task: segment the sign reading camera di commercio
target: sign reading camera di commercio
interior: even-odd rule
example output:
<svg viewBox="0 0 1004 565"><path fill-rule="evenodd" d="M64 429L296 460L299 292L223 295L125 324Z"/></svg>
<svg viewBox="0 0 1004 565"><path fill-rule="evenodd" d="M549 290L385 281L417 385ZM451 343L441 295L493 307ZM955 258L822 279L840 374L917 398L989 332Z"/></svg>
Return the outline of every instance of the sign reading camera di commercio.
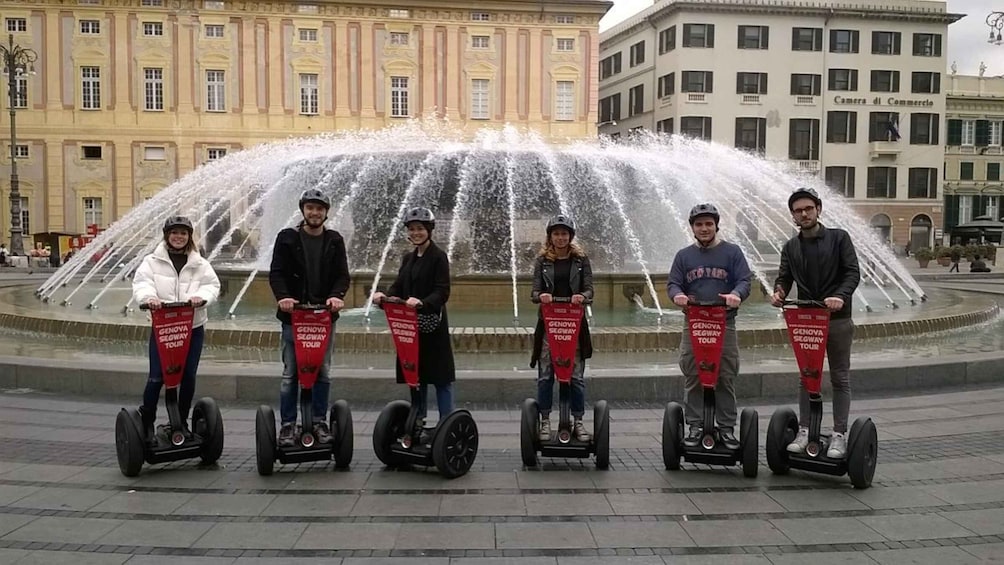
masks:
<svg viewBox="0 0 1004 565"><path fill-rule="evenodd" d="M834 103L848 105L874 105L878 106L882 105L897 106L920 107L930 107L934 106L934 101L929 99L925 100L911 100L889 97L884 99L880 96L876 96L870 100L867 98L849 98L838 95L834 97Z"/></svg>

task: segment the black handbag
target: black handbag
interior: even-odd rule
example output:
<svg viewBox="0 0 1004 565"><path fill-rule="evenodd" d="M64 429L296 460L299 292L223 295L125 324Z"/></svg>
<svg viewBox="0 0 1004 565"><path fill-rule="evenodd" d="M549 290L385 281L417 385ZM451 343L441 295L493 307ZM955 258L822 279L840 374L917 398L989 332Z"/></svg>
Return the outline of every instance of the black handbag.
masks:
<svg viewBox="0 0 1004 565"><path fill-rule="evenodd" d="M437 313L418 313L417 316L419 332L425 334L433 333L437 330L442 320L442 312L441 310Z"/></svg>

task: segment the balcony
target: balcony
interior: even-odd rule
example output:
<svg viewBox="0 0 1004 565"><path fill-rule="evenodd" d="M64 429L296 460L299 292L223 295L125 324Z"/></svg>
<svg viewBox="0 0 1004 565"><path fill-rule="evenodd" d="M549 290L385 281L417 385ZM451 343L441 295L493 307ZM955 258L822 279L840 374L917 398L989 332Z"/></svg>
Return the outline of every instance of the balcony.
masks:
<svg viewBox="0 0 1004 565"><path fill-rule="evenodd" d="M758 94L739 94L739 100L740 104L747 105L758 105L762 104L761 100L761 96Z"/></svg>
<svg viewBox="0 0 1004 565"><path fill-rule="evenodd" d="M708 102L706 98L706 93L687 93L687 103L706 103Z"/></svg>
<svg viewBox="0 0 1004 565"><path fill-rule="evenodd" d="M896 141L874 141L870 143L869 151L871 159L874 160L884 157L888 157L894 160L902 150L901 147L901 143Z"/></svg>
<svg viewBox="0 0 1004 565"><path fill-rule="evenodd" d="M818 97L809 95L795 95L794 98L794 104L798 106L816 106Z"/></svg>
<svg viewBox="0 0 1004 565"><path fill-rule="evenodd" d="M672 105L673 95L667 95L660 98L659 103L659 107L662 108L667 107Z"/></svg>
<svg viewBox="0 0 1004 565"><path fill-rule="evenodd" d="M817 174L821 171L820 161L816 160L796 160L795 163L796 168L801 172L813 174Z"/></svg>

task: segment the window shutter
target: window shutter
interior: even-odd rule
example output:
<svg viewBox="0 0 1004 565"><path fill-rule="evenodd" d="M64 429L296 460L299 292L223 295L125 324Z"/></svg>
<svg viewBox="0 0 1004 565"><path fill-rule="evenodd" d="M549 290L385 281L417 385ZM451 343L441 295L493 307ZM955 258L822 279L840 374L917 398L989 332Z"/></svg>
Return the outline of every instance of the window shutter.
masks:
<svg viewBox="0 0 1004 565"><path fill-rule="evenodd" d="M829 51L834 52L836 46L837 40L837 30L830 30L829 43Z"/></svg>
<svg viewBox="0 0 1004 565"><path fill-rule="evenodd" d="M897 32L893 34L893 54L899 55L901 52L901 33Z"/></svg>
<svg viewBox="0 0 1004 565"><path fill-rule="evenodd" d="M742 127L744 118L736 118L735 123L735 142L734 146L738 148L740 147Z"/></svg>
<svg viewBox="0 0 1004 565"><path fill-rule="evenodd" d="M859 31L851 31L851 53L859 53Z"/></svg>
<svg viewBox="0 0 1004 565"><path fill-rule="evenodd" d="M849 112L848 115L849 124L848 129L848 143L856 143L857 112Z"/></svg>
<svg viewBox="0 0 1004 565"><path fill-rule="evenodd" d="M790 92L792 96L798 94L798 90L797 87L798 83L796 74L791 74L790 87Z"/></svg>
<svg viewBox="0 0 1004 565"><path fill-rule="evenodd" d="M896 92L896 93L900 92L900 71L892 71L892 92Z"/></svg>
<svg viewBox="0 0 1004 565"><path fill-rule="evenodd" d="M931 124L931 134L930 145L940 145L939 137L940 115L936 114L930 114Z"/></svg>
<svg viewBox="0 0 1004 565"><path fill-rule="evenodd" d="M858 91L858 72L855 68L850 71L850 91Z"/></svg>
<svg viewBox="0 0 1004 565"><path fill-rule="evenodd" d="M798 42L799 32L798 28L792 27L792 39L791 43L793 51L797 50L798 46Z"/></svg>
<svg viewBox="0 0 1004 565"><path fill-rule="evenodd" d="M760 78L759 93L765 95L767 94L768 90L768 73L761 73Z"/></svg>
<svg viewBox="0 0 1004 565"><path fill-rule="evenodd" d="M975 130L975 145L982 147L989 145L989 120L977 120Z"/></svg>
<svg viewBox="0 0 1004 565"><path fill-rule="evenodd" d="M934 55L938 57L942 56L942 38L941 34L936 34L934 37Z"/></svg>
<svg viewBox="0 0 1004 565"><path fill-rule="evenodd" d="M705 71L705 93L713 93L713 71Z"/></svg>
<svg viewBox="0 0 1004 565"><path fill-rule="evenodd" d="M814 30L814 40L813 51L822 51L823 32L822 28Z"/></svg>
<svg viewBox="0 0 1004 565"><path fill-rule="evenodd" d="M768 49L769 43L769 27L765 26L761 26L761 49Z"/></svg>
<svg viewBox="0 0 1004 565"><path fill-rule="evenodd" d="M707 48L714 48L714 34L715 26L712 24L708 24L706 29L707 33L706 35L707 39Z"/></svg>
<svg viewBox="0 0 1004 565"><path fill-rule="evenodd" d="M947 122L947 145L954 146L961 145L962 131L963 127L962 120L956 119L949 119Z"/></svg>
<svg viewBox="0 0 1004 565"><path fill-rule="evenodd" d="M932 79L933 84L932 93L936 94L940 93L941 87L940 81L941 75L940 71L933 74L933 81Z"/></svg>
<svg viewBox="0 0 1004 565"><path fill-rule="evenodd" d="M744 94L743 82L743 78L745 73L741 72L737 72L736 87L736 94Z"/></svg>

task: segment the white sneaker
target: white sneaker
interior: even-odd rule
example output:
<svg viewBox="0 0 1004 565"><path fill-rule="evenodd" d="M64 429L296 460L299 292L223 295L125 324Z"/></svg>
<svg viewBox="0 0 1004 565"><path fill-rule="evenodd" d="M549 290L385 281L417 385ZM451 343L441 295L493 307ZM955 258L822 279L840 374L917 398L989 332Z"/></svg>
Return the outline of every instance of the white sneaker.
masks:
<svg viewBox="0 0 1004 565"><path fill-rule="evenodd" d="M832 459L841 459L845 457L846 451L846 435L842 433L833 432L831 436L829 447L826 456Z"/></svg>
<svg viewBox="0 0 1004 565"><path fill-rule="evenodd" d="M787 451L791 453L804 453L809 442L808 433L808 427L800 427L794 441L787 446Z"/></svg>
<svg viewBox="0 0 1004 565"><path fill-rule="evenodd" d="M551 438L551 426L549 418L543 418L540 420L539 439L541 441L549 441Z"/></svg>

